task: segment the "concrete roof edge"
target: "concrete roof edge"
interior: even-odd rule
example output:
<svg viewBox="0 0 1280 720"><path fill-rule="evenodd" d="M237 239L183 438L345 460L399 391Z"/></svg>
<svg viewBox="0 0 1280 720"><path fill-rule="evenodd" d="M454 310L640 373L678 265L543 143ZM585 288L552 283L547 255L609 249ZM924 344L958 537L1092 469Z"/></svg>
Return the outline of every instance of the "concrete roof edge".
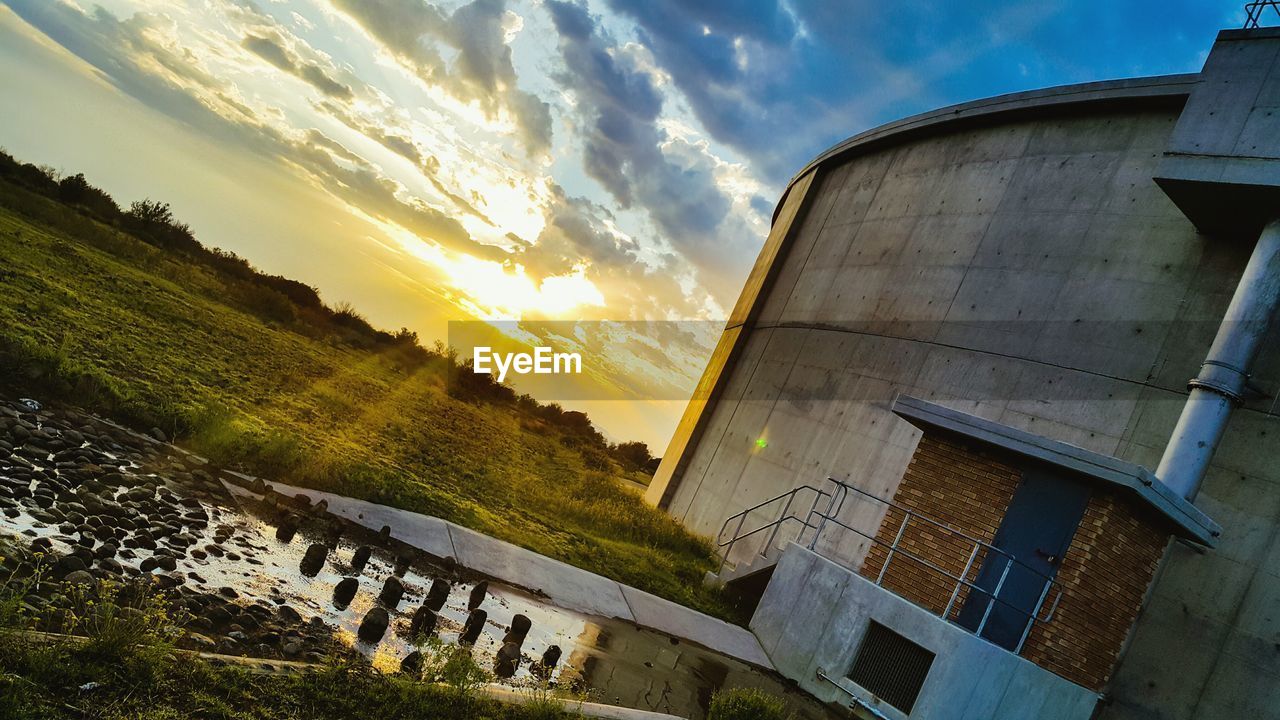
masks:
<svg viewBox="0 0 1280 720"><path fill-rule="evenodd" d="M900 393L895 397L891 408L894 413L915 425L925 425L953 432L1016 454L1043 462L1126 489L1173 523L1179 536L1209 546L1214 545L1222 528L1192 504L1163 485L1151 471L1141 466L1022 430Z"/></svg>
<svg viewBox="0 0 1280 720"><path fill-rule="evenodd" d="M919 132L957 122L996 117L1013 112L1056 109L1066 106L1100 102L1127 101L1187 96L1199 78L1199 73L1189 73L1091 82L1009 93L948 106L903 118L866 130L836 144L813 159L789 180L777 207L781 207L782 201L796 180L817 167L871 144L883 141L898 135Z"/></svg>

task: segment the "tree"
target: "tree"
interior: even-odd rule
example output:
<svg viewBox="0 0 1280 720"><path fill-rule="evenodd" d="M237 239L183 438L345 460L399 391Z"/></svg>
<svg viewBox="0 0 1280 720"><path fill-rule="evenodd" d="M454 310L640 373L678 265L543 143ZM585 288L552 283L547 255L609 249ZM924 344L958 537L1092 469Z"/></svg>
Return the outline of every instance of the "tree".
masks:
<svg viewBox="0 0 1280 720"><path fill-rule="evenodd" d="M644 471L654 458L645 442L633 441L613 445L610 449L611 455L626 469L630 471Z"/></svg>
<svg viewBox="0 0 1280 720"><path fill-rule="evenodd" d="M175 219L168 203L145 199L132 202L127 215L136 222L145 227L170 226L174 224Z"/></svg>

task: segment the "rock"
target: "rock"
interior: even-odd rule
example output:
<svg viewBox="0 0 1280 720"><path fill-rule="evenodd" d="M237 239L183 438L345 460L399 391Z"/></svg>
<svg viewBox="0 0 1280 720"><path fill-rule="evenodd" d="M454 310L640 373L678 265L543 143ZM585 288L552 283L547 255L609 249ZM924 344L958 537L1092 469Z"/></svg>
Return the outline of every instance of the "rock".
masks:
<svg viewBox="0 0 1280 720"><path fill-rule="evenodd" d="M321 543L313 543L308 547L300 564L300 571L305 575L309 577L313 577L318 574L328 556L329 548Z"/></svg>
<svg viewBox="0 0 1280 720"><path fill-rule="evenodd" d="M385 546L391 538L391 527L388 525L383 525L379 532L378 536L380 544Z"/></svg>
<svg viewBox="0 0 1280 720"><path fill-rule="evenodd" d="M520 646L514 642L507 642L501 647L496 655L494 663L494 674L500 678L511 678L515 673L518 668L520 662L521 656Z"/></svg>
<svg viewBox="0 0 1280 720"><path fill-rule="evenodd" d="M353 577L347 577L339 581L335 587L334 592L334 602L341 608L345 608L353 599L358 589L359 584L357 579Z"/></svg>
<svg viewBox="0 0 1280 720"><path fill-rule="evenodd" d="M70 573L88 570L87 565L85 561L79 557L74 555L67 555L57 559L56 568L65 576Z"/></svg>
<svg viewBox="0 0 1280 720"><path fill-rule="evenodd" d="M399 670L403 673L416 676L420 674L424 665L422 653L415 650L402 659Z"/></svg>
<svg viewBox="0 0 1280 720"><path fill-rule="evenodd" d="M393 571L394 575L403 577L412 564L413 560L411 555L406 554L397 556Z"/></svg>
<svg viewBox="0 0 1280 720"><path fill-rule="evenodd" d="M439 612L446 602L451 589L450 583L442 578L436 578L432 583L429 589L425 605L434 611Z"/></svg>
<svg viewBox="0 0 1280 720"><path fill-rule="evenodd" d="M421 635L425 636L429 636L433 634L438 621L438 617L434 611L425 605L417 609L412 617L410 625L410 637L415 638Z"/></svg>
<svg viewBox="0 0 1280 720"><path fill-rule="evenodd" d="M357 549L353 555L351 562L352 569L357 573L362 572L371 557L372 549L367 546L362 546Z"/></svg>
<svg viewBox="0 0 1280 720"><path fill-rule="evenodd" d="M96 582L95 578L88 572L84 570L77 570L67 574L63 579L64 583L82 585L91 585Z"/></svg>
<svg viewBox="0 0 1280 720"><path fill-rule="evenodd" d="M458 639L459 644L470 645L474 645L481 633L487 620L487 614L484 610L478 609L472 609L468 616L463 629Z"/></svg>
<svg viewBox="0 0 1280 720"><path fill-rule="evenodd" d="M538 663L530 668L530 672L536 677L545 681L549 679L563 653L558 645L551 645L544 652Z"/></svg>
<svg viewBox="0 0 1280 720"><path fill-rule="evenodd" d="M379 642L384 635L390 623L390 617L386 609L375 606L366 613L362 620L357 632L358 637L363 641L371 644Z"/></svg>
<svg viewBox="0 0 1280 720"><path fill-rule="evenodd" d="M531 627L531 619L522 614L516 614L513 618L510 626L503 640L504 643L513 642L518 645L522 645Z"/></svg>
<svg viewBox="0 0 1280 720"><path fill-rule="evenodd" d="M488 588L488 581L482 580L474 586L470 593L467 607L469 611L475 610L483 603L486 597Z"/></svg>
<svg viewBox="0 0 1280 720"><path fill-rule="evenodd" d="M390 576L384 582L383 588L379 595L379 600L389 608L393 609L398 605L404 594L404 585L396 576Z"/></svg>
<svg viewBox="0 0 1280 720"><path fill-rule="evenodd" d="M286 622L292 624L300 623L302 618L299 612L287 604L285 605L280 605L276 613Z"/></svg>
<svg viewBox="0 0 1280 720"><path fill-rule="evenodd" d="M285 542L290 542L296 534L298 529L298 522L290 516L286 516L279 524L276 531L276 539Z"/></svg>
<svg viewBox="0 0 1280 720"><path fill-rule="evenodd" d="M303 652L304 648L300 642L296 641L285 643L282 649L282 652L286 658L292 658L297 656Z"/></svg>
<svg viewBox="0 0 1280 720"><path fill-rule="evenodd" d="M163 443L167 443L168 441L167 435L159 428L155 427L150 430L151 437Z"/></svg>

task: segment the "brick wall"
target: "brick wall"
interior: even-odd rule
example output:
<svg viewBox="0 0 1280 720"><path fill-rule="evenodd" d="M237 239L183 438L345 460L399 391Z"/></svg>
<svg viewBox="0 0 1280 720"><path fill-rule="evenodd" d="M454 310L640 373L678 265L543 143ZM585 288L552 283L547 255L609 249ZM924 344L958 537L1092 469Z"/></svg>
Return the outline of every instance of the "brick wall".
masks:
<svg viewBox="0 0 1280 720"><path fill-rule="evenodd" d="M1037 625L1030 634L1022 655L1036 664L1088 688L1100 690L1108 680L1119 653L1140 610L1149 585L1170 538L1154 515L1109 491L1094 492L1081 523L1055 578L1064 594L1050 623Z"/></svg>
<svg viewBox="0 0 1280 720"><path fill-rule="evenodd" d="M926 433L921 439L894 498L895 502L985 542L992 541L1020 479L1022 471L995 456L953 440ZM939 615L944 610L956 583L937 571L897 553L889 566L881 585L897 594ZM917 518L912 518L899 544L902 549L921 557L957 576L965 569L973 544ZM901 525L904 512L890 508L877 533L878 543L873 544L860 571L863 576L874 581L884 564L888 545L892 543ZM985 558L980 552L967 577L972 581ZM953 609L953 618L966 594L963 589Z"/></svg>
<svg viewBox="0 0 1280 720"><path fill-rule="evenodd" d="M1108 680L1166 546L1169 535L1158 517L1105 487L1096 487L1055 579L1062 595L1051 622L1034 626L1021 655L1037 665L1090 689L1100 690ZM1022 475L1016 461L949 438L926 433L921 439L894 498L895 502L986 542L992 542ZM882 582L883 587L938 615L945 609L955 585L953 580L899 553L891 562ZM973 544L913 518L898 546L958 576L964 570ZM902 511L890 509L876 534L879 541L870 550L859 573L875 582L903 519ZM967 593L962 589L953 607L952 618L957 616ZM980 553L967 578L973 581L984 559Z"/></svg>

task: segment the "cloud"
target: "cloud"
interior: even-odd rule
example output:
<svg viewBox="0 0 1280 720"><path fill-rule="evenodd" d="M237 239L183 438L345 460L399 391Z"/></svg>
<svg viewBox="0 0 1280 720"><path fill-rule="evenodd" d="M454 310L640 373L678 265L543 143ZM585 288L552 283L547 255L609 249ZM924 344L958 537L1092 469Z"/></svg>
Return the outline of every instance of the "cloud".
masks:
<svg viewBox="0 0 1280 720"><path fill-rule="evenodd" d="M244 47L277 68L303 80L329 97L349 102L354 96L351 87L332 79L319 65L299 59L287 48L279 37L249 35L241 42Z"/></svg>
<svg viewBox="0 0 1280 720"><path fill-rule="evenodd" d="M559 35L559 50L564 66L557 79L574 94L585 173L600 183L623 208L641 207L673 245L704 265L713 261L709 246L717 245L720 228L731 208L731 200L718 188L709 159L686 149L687 142L672 137L658 125L664 102L652 75L639 67L589 15L584 6L555 0L548 0L547 6Z"/></svg>
<svg viewBox="0 0 1280 720"><path fill-rule="evenodd" d="M436 6L422 0L333 0L335 4L378 41L398 60L429 85L438 86L464 102L474 101L491 118L505 112L514 119L521 142L532 155L545 152L551 144L552 124L549 105L530 93L519 88L508 39L522 28L520 17L507 9L505 0L474 0L447 14ZM446 63L438 49L437 44L443 44L455 51L456 56L451 64Z"/></svg>
<svg viewBox="0 0 1280 720"><path fill-rule="evenodd" d="M609 8L635 23L636 34L688 102L700 124L713 137L751 159L756 170L773 183L785 180L825 147L873 125L954 102L1051 84L1199 69L1198 51L1230 16L1230 8L1191 0L1174 0L1162 7L1162 17L1177 19L1180 28L1203 28L1202 32L1175 31L1173 25L1149 23L1145 4L976 0L970 3L902 2L887 4L800 0L605 0Z"/></svg>
<svg viewBox="0 0 1280 720"><path fill-rule="evenodd" d="M455 218L405 193L400 184L378 173L369 163L350 163L353 153L315 129L295 133L267 124L260 115L245 117L246 108L217 100L228 90L227 85L192 63L187 55L152 38L150 31L160 18L138 14L123 22L99 7L91 16L68 4L13 0L10 4L22 17L100 70L122 90L150 106L234 147L242 147L260 156L274 156L305 172L319 187L372 217L399 225L415 235L453 251L500 262L508 257L504 249L476 241Z"/></svg>

